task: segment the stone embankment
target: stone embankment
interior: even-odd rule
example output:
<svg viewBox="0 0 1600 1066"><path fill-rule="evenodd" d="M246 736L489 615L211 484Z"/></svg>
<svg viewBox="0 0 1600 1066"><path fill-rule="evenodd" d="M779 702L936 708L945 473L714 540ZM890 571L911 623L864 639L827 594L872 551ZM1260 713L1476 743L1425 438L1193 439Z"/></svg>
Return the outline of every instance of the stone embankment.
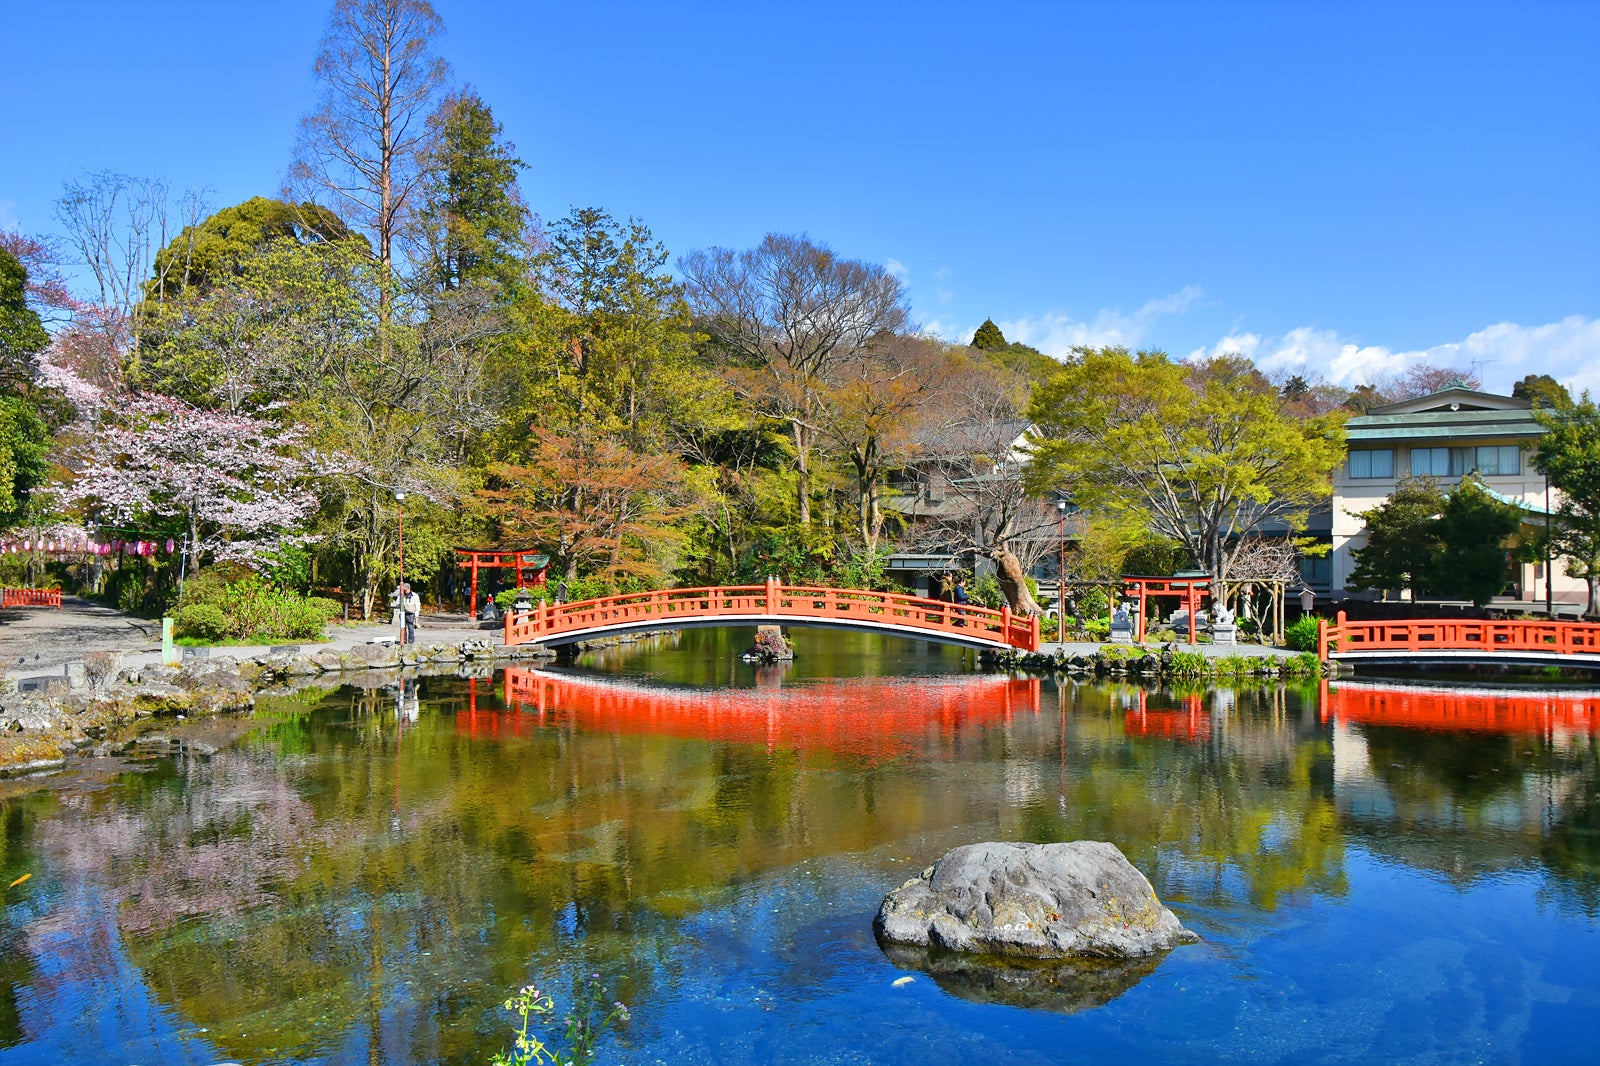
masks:
<svg viewBox="0 0 1600 1066"><path fill-rule="evenodd" d="M223 654L185 660L181 667L150 665L121 669L122 656L111 651L86 654L81 678L53 678L41 691L0 693L0 777L60 766L70 752L88 748L143 719L162 717L192 718L251 713L258 693L288 692L309 684L382 684L401 676L438 674L487 675L498 663L553 658L552 652L535 646L504 647L481 640L401 646L390 643L361 644L341 650L329 648L237 658Z"/></svg>

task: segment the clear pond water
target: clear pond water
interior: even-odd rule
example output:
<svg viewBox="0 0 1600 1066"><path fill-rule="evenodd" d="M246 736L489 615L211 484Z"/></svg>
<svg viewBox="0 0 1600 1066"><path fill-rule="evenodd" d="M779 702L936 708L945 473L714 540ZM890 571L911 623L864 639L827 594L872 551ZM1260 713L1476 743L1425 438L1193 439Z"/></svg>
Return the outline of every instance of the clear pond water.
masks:
<svg viewBox="0 0 1600 1066"><path fill-rule="evenodd" d="M258 723L209 723L121 759L87 762L51 785L1 783L0 1063L478 1063L508 1042L507 992L533 982L567 1005L575 981L597 972L632 1009L632 1020L606 1037L600 1061L636 1063L1595 1062L1600 1012L1600 758L1594 693L1437 690L1363 684L1171 691L1110 684L1061 685L978 673L960 652L886 638L797 630L798 661L759 669L735 661L750 632L705 630L591 656L569 667L476 680L425 679L408 690L342 688L264 702ZM882 896L952 846L984 839L1077 840L1115 841L1203 942L1174 950L1141 974L1065 976L1024 996L895 965L874 942L869 925Z"/></svg>

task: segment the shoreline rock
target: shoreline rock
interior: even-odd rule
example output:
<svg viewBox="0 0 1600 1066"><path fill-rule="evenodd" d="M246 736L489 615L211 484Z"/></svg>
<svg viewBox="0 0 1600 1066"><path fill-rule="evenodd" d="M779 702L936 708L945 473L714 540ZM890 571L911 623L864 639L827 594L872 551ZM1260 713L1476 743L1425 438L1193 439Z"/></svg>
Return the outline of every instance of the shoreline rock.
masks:
<svg viewBox="0 0 1600 1066"><path fill-rule="evenodd" d="M296 654L278 653L240 659L226 653L186 659L180 666L151 665L114 673L103 670L77 677L54 679L41 691L0 694L0 777L18 776L59 768L70 753L92 746L114 730L154 717L207 718L252 713L257 693L280 693L316 683L356 684L403 674L489 674L499 663L553 659L555 653L537 646L506 647L478 639L453 644L397 645L387 643L356 645L344 653L321 647Z"/></svg>
<svg viewBox="0 0 1600 1066"><path fill-rule="evenodd" d="M1076 957L1139 958L1198 940L1156 896L1148 880L1111 843L1095 841L1044 844L989 842L954 848L921 873L887 895L873 924L880 944L905 945L954 953L1033 959L1064 959Z"/></svg>

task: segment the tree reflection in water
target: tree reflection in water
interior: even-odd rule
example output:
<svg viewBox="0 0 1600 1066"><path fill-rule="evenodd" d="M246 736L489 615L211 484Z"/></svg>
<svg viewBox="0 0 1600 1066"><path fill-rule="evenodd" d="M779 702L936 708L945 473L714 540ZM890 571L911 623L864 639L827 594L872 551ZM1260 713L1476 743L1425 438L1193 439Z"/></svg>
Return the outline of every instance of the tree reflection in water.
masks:
<svg viewBox="0 0 1600 1066"><path fill-rule="evenodd" d="M1538 870L1548 897L1593 916L1596 896L1596 752L1594 728L1447 732L1406 719L1388 726L1380 702L1326 704L1340 689L1163 690L966 675L821 681L780 673L709 691L549 672L512 674L499 683L426 680L415 720L398 721L395 691L345 689L306 702L266 704L262 727L218 751L184 743L94 788L18 791L0 797L5 880L37 870L32 895L8 895L0 937L0 1041L41 1040L71 1058L73 997L104 996L153 1030L150 1059L175 1058L199 1028L208 1051L243 1061L325 1057L382 1061L474 1061L503 1039L498 1002L530 978L603 972L637 1010L637 1040L648 1040L652 1006L672 1006L692 951L726 935L699 921L764 892L756 912L826 906L846 882L890 888L950 846L979 839L1114 840L1181 915L1266 915L1283 903L1345 894L1347 850L1354 839L1407 865L1470 879L1507 864ZM1110 1001L1143 973L1124 973L1064 998L1035 982L942 972L940 983L1002 1001L1073 1009ZM785 972L818 985L840 980L840 957L792 948ZM868 948L872 903L837 919Z"/></svg>

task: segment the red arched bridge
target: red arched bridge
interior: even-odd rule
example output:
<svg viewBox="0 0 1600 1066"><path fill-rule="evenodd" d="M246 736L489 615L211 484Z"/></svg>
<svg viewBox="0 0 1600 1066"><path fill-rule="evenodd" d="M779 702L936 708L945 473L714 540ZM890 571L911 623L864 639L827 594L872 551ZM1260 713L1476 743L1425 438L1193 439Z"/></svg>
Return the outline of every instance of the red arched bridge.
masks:
<svg viewBox="0 0 1600 1066"><path fill-rule="evenodd" d="M1411 663L1480 663L1578 667L1600 670L1600 624L1533 620L1429 619L1350 621L1340 611L1334 624L1319 620L1319 654L1323 660L1356 663L1406 664Z"/></svg>
<svg viewBox="0 0 1600 1066"><path fill-rule="evenodd" d="M1036 651L1040 647L1039 619L974 605L959 605L910 595L862 590L783 585L772 579L763 585L673 589L624 594L563 604L539 604L526 613L506 615L505 645L531 643L558 646L615 634L695 627L777 624L876 631L983 650Z"/></svg>

